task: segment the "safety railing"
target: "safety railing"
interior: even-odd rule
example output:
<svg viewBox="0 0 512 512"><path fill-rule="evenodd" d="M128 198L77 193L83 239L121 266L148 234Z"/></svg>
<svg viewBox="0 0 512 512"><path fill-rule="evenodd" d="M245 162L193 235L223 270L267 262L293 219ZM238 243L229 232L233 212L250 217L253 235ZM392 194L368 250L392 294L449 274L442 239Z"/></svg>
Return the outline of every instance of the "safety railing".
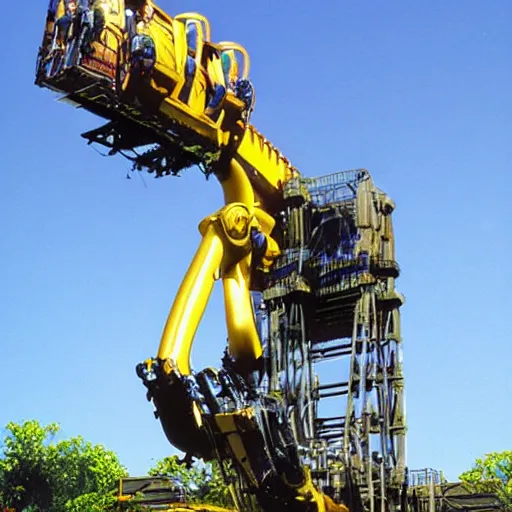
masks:
<svg viewBox="0 0 512 512"><path fill-rule="evenodd" d="M369 177L369 173L364 169L350 170L344 171L316 178L296 178L292 179L286 183L283 190L285 198L290 198L299 195L303 197L314 205L321 207L330 204L334 204L350 200L355 198L359 183Z"/></svg>
<svg viewBox="0 0 512 512"><path fill-rule="evenodd" d="M444 479L443 474L441 471L436 470L429 468L418 470L413 470L409 471L409 484L411 487L418 486L423 486L438 485L442 484Z"/></svg>

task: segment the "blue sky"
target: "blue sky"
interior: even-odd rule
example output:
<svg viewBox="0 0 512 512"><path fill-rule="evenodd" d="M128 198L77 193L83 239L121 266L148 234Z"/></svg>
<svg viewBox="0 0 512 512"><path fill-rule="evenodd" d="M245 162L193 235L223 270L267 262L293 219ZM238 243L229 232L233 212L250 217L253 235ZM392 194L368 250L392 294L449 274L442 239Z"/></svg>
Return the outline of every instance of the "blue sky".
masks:
<svg viewBox="0 0 512 512"><path fill-rule="evenodd" d="M402 312L406 378L409 466L441 468L452 479L487 451L510 449L511 399L510 272L507 261L511 253L512 94L510 0L431 0L427 2L332 0L305 2L173 1L160 1L171 14L195 10L210 17L214 40L237 40L250 51L257 102L253 122L308 177L356 167L369 168L377 185L396 200L395 227L397 254L403 273L397 284L408 300ZM197 222L223 204L220 187L192 169L181 178L156 181L148 176L125 179L129 164L121 158L104 158L83 143L79 134L99 124L91 115L56 102L51 92L33 87L34 67L47 1L26 3L22 15L1 18L3 72L1 81L0 262L0 425L29 418L61 423L63 436L81 434L116 451L133 474L143 474L153 462L171 452L134 371L136 363L155 354L170 304L199 241ZM226 339L220 288L216 290L198 334L193 361L197 368L217 363Z"/></svg>

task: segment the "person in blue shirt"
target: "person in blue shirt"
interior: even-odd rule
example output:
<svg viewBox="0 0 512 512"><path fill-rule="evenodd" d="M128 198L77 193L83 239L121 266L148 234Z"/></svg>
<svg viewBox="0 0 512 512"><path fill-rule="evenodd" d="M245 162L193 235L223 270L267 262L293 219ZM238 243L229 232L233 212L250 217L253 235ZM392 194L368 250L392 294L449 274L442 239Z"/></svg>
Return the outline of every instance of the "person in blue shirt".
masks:
<svg viewBox="0 0 512 512"><path fill-rule="evenodd" d="M74 0L69 0L66 6L66 10L64 15L57 19L56 24L57 35L56 39L58 45L62 47L66 44L69 34L69 30L74 20L77 13L77 2Z"/></svg>

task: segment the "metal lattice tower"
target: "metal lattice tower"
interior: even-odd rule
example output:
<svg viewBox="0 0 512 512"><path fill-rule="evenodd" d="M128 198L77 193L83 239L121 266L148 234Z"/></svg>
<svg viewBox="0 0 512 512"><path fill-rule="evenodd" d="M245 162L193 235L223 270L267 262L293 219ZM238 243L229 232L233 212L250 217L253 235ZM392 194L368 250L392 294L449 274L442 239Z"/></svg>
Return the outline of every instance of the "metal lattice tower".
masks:
<svg viewBox="0 0 512 512"><path fill-rule="evenodd" d="M400 510L405 476L405 435L406 431L399 308L403 303L403 296L395 290L395 280L400 272L395 259L392 223L393 201L374 185L366 169L342 172L319 178L297 178L286 184L284 193L287 204L282 255L269 277L263 296L261 324L262 337L266 343L268 366L266 386L269 392L282 397L305 461L310 466L318 486L341 500L351 485L360 496L365 509L371 512Z"/></svg>

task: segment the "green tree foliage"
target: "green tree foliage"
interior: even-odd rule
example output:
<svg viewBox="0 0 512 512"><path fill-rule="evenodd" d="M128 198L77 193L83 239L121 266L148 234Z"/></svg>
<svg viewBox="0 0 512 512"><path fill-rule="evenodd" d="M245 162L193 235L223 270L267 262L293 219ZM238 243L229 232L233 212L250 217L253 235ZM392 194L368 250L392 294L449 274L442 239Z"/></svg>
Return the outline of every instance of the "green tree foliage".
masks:
<svg viewBox="0 0 512 512"><path fill-rule="evenodd" d="M112 490L117 488L119 479L126 475L126 471L119 462L117 456L100 445L93 445L80 437L55 442L55 436L59 430L58 424L43 426L36 421L28 421L22 424L9 423L6 428L6 434L3 445L3 453L0 459L0 496L3 496L3 504L21 510L64 512L74 512L80 510L100 511L108 509L114 502Z"/></svg>
<svg viewBox="0 0 512 512"><path fill-rule="evenodd" d="M206 492L202 497L202 502L224 507L233 507L234 504L231 492L229 487L225 482L218 461L212 461L209 465L209 469Z"/></svg>
<svg viewBox="0 0 512 512"><path fill-rule="evenodd" d="M468 484L477 492L485 492L494 493L498 496L505 506L512 507L512 451L505 451L503 452L496 452L485 455L485 457L477 459L472 469L469 470L460 475L460 480Z"/></svg>
<svg viewBox="0 0 512 512"><path fill-rule="evenodd" d="M200 503L214 505L221 507L233 507L233 502L229 486L225 484L219 464L216 461L208 463L196 462L187 468L187 464L180 460L178 456L174 455L160 460L149 472L149 476L163 476L175 479L182 483L186 487L188 501L195 503Z"/></svg>
<svg viewBox="0 0 512 512"><path fill-rule="evenodd" d="M66 512L106 512L116 510L117 501L117 497L110 493L104 494L95 492L93 493L85 494L67 502L65 508ZM135 510L132 506L131 510Z"/></svg>

